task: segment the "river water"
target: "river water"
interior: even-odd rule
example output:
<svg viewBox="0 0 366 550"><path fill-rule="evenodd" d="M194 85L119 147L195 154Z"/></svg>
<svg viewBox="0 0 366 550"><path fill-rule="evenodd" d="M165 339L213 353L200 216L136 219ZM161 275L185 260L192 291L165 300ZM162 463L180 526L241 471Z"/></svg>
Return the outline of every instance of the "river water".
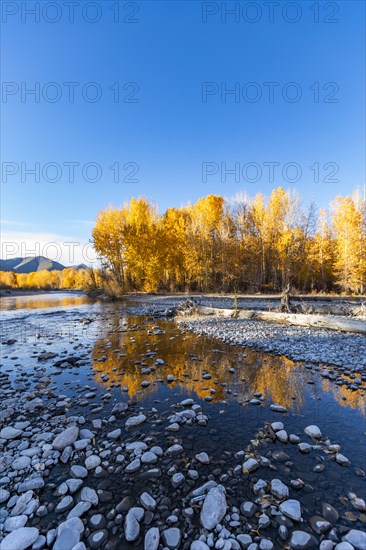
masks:
<svg viewBox="0 0 366 550"><path fill-rule="evenodd" d="M308 455L301 454L295 445L272 442L261 443L261 453L272 460L274 467L266 471L266 479L279 478L286 484L299 477L306 486L295 494L303 506L305 520L321 511L321 503L331 503L340 514L337 525L346 530L350 528L365 530L366 515L352 506L348 497L350 491L364 499L365 491L366 423L366 384L364 380L356 392L320 375L327 366L297 364L285 357L275 356L236 347L181 331L174 321L129 315L124 303L103 303L90 300L81 293L57 293L1 298L1 342L14 338L15 343L2 346L1 372L6 373L13 382L29 389L34 368L40 366L39 355L54 352L55 357L41 362L44 374L50 377L59 394L73 399L69 415L85 415L88 427L92 418L108 418L115 402L133 402L143 412L154 410L154 415L138 429L164 448L176 441L180 443L189 457L205 451L212 460L203 473L202 483L211 475L215 479L238 463L233 456L254 441L266 422L282 421L288 433L296 434L304 441L312 443L304 433L305 426L316 424L331 442L339 444L351 464L346 468L329 459L329 455L313 451ZM209 418L207 427L194 424L170 435L166 433L167 422L177 403L192 397ZM109 492L115 504L125 496L135 497L148 487L146 478L137 475L135 485L125 484L122 477L112 475L102 480L90 480L91 485ZM231 503L239 507L242 500L252 500L251 485L239 481L232 485ZM53 362L71 356L79 356L78 366L55 367ZM169 481L163 474L156 486L167 495L170 490ZM257 391L265 398L260 407L248 403ZM68 478L68 473L58 467L49 480ZM284 415L269 408L274 402L288 409ZM85 391L96 393L90 400L82 398ZM316 473L313 467L324 464L323 471ZM142 374L142 369L154 367L150 374ZM175 381L167 383L167 375L173 375ZM53 517L49 516L46 525L53 525ZM286 453L276 459L278 451Z"/></svg>

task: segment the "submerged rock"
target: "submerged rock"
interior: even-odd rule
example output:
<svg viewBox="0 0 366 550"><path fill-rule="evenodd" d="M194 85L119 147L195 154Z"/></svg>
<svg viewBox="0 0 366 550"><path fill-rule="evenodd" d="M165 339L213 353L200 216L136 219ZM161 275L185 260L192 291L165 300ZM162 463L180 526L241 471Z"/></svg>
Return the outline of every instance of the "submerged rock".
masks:
<svg viewBox="0 0 366 550"><path fill-rule="evenodd" d="M143 414L139 414L139 415L128 418L125 424L125 426L127 429L138 425L142 423L146 420L146 416Z"/></svg>

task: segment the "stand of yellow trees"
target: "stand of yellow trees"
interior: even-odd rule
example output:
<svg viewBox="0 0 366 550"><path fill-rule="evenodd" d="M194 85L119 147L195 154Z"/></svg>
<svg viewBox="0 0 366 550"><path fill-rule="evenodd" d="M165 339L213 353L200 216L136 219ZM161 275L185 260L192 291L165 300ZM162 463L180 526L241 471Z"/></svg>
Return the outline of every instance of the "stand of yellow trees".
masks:
<svg viewBox="0 0 366 550"><path fill-rule="evenodd" d="M318 210L313 203L305 212L297 194L279 187L267 198L258 193L252 200L245 197L229 202L219 195L209 195L186 207L168 209L162 214L145 198L134 199L119 209L110 207L100 212L93 230L93 242L100 259L101 269L42 271L25 275L0 271L0 287L58 289L64 288L83 289L101 288L109 294L117 296L130 291L278 292L288 285L301 292L323 291L340 291L362 295L366 289L366 203L358 192L344 198L339 196L332 202L328 211Z"/></svg>
<svg viewBox="0 0 366 550"><path fill-rule="evenodd" d="M93 241L102 263L101 277L112 293L117 294L132 290L151 291L165 290L174 291L280 291L288 284L300 291L330 291L335 290L362 294L366 287L366 204L358 192L351 197L337 197L328 211L318 211L313 203L307 210L303 211L298 195L280 188L273 190L268 199L259 193L252 200L246 199L226 202L222 196L212 195L199 199L195 204L180 208L170 208L162 214L145 198L134 199L119 209L110 207L100 212L93 230Z"/></svg>
<svg viewBox="0 0 366 550"><path fill-rule="evenodd" d="M50 290L67 289L90 290L95 289L101 286L101 280L97 270L85 269L76 270L71 268L67 268L60 271L51 271L43 270L36 272L32 272L28 274L21 274L10 272L6 272L0 271L0 287L17 289L35 289Z"/></svg>

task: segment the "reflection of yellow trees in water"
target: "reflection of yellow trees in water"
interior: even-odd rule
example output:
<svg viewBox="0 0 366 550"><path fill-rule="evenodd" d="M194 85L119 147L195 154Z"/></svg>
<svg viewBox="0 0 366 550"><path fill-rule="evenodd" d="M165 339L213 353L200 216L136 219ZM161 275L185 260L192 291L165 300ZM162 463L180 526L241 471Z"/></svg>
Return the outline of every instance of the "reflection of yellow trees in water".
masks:
<svg viewBox="0 0 366 550"><path fill-rule="evenodd" d="M329 393L331 392L335 400L343 407L349 406L353 409L357 409L364 416L366 416L366 397L361 395L360 390L354 391L344 385L343 386L339 386L335 384L328 379L323 378L322 383L322 387L324 392ZM341 377L348 381L353 380L344 375Z"/></svg>
<svg viewBox="0 0 366 550"><path fill-rule="evenodd" d="M45 295L36 297L28 296L11 297L3 299L2 308L11 310L20 309L40 309L52 307L57 307L78 306L90 302L86 295L77 296L70 294L70 296L52 296L52 297Z"/></svg>
<svg viewBox="0 0 366 550"><path fill-rule="evenodd" d="M167 323L159 324L170 328L162 335L148 335L147 331L151 325L127 332L111 332L108 339L100 340L94 345L93 358L95 362L96 380L99 384L107 386L117 384L127 388L129 397L144 397L148 393L155 392L153 381L161 378L165 380L169 373L179 380L168 385L172 391L180 386L202 398L211 395L213 401L217 402L226 398L226 388L237 394L237 400L242 401L252 398L253 392L260 392L264 395L270 395L273 401L289 408L299 408L303 405L305 375L301 375L293 362L283 357L269 356L252 351L248 351L245 358L239 357L237 351L220 346L220 351L214 351L212 341L189 334L175 333L175 326ZM150 374L141 374L141 370L152 366L156 369ZM154 367L155 359L160 357L165 361L164 365ZM113 320L111 330L119 330L119 321ZM152 384L146 388L142 388L140 383L146 379ZM201 377L207 370L212 379L206 380ZM145 355L148 350L157 352L155 356L149 357ZM104 382L101 376L108 374L108 381ZM193 354L201 360L193 360L190 355ZM120 357L116 350L120 350L120 354L126 354L126 357ZM231 367L235 368L235 373L228 372ZM147 365L134 364L138 360ZM172 334L177 334L177 338L172 340ZM107 359L103 362L97 361L103 357ZM214 389L215 393L211 394L209 389ZM225 388L221 383L228 384Z"/></svg>
<svg viewBox="0 0 366 550"><path fill-rule="evenodd" d="M304 396L304 386L306 383L305 373L300 373L299 369L295 366L294 362L284 357L276 357L268 356L264 358L261 368L256 369L253 385L256 389L253 391L260 391L263 395L270 394L274 402L288 408L293 408L300 409L303 404Z"/></svg>

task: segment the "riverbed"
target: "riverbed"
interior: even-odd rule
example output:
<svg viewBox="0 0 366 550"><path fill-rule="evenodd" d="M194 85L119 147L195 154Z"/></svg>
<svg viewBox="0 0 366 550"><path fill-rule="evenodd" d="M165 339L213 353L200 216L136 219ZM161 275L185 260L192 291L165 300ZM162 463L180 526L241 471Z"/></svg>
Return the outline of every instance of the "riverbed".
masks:
<svg viewBox="0 0 366 550"><path fill-rule="evenodd" d="M365 493L366 421L366 378L364 370L356 371L321 361L297 361L285 354L260 352L259 346L231 345L221 340L189 331L172 320L130 314L129 303L100 303L78 293L52 293L48 295L1 298L1 376L0 493L3 546L25 536L31 537L29 547L58 549L107 548L194 548L309 548L332 548L344 539L356 549L363 548L366 519ZM67 445L58 444L57 436L63 436ZM24 508L19 496L27 495Z"/></svg>

